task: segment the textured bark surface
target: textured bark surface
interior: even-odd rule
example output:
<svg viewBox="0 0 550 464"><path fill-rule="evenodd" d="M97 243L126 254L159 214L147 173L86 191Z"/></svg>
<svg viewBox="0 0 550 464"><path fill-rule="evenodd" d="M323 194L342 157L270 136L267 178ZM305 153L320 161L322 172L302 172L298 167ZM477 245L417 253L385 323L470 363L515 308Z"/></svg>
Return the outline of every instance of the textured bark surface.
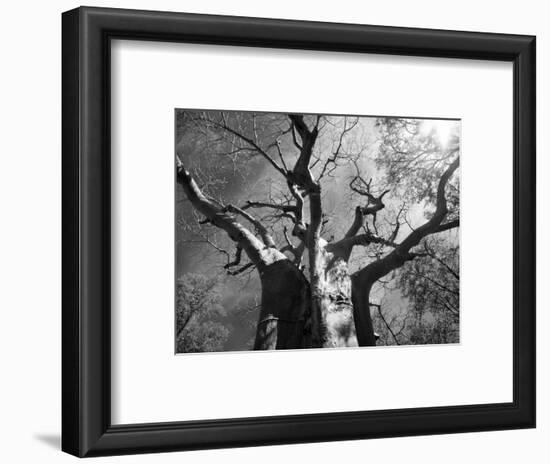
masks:
<svg viewBox="0 0 550 464"><path fill-rule="evenodd" d="M353 315L352 292L351 278L348 271L347 261L338 255L327 250L325 240L318 240L316 253L310 256L311 269L312 315L319 322L313 325L313 335L314 343L324 348L335 347L357 346L357 342Z"/></svg>
<svg viewBox="0 0 550 464"><path fill-rule="evenodd" d="M325 253L330 261L325 261L325 267L321 268L321 276L318 287L310 292L310 284L300 270L295 267L290 261L282 260L265 267L261 274L262 294L261 307L254 348L258 350L275 349L288 349L322 347L326 348L358 346L353 311L351 278L347 270L347 263L340 259L335 260ZM312 334L312 303L316 304L318 327Z"/></svg>
<svg viewBox="0 0 550 464"><path fill-rule="evenodd" d="M347 263L340 259L336 259L336 262L328 263L330 267L325 273L320 294L321 328L321 334L322 346L327 348L332 347L343 347L358 346L353 311L351 279L347 267Z"/></svg>
<svg viewBox="0 0 550 464"><path fill-rule="evenodd" d="M301 271L288 260L281 260L265 267L260 273L262 289L261 306L254 347L256 350L279 349L292 349L309 347L311 343L306 322L309 322L310 304L309 284Z"/></svg>

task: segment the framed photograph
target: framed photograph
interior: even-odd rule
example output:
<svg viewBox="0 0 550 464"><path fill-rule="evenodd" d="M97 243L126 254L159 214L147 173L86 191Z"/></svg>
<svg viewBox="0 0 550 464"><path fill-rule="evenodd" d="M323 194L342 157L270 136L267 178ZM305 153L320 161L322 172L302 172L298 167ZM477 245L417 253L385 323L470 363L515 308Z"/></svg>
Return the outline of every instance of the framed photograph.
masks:
<svg viewBox="0 0 550 464"><path fill-rule="evenodd" d="M535 37L527 36L81 7L63 14L63 154L62 450L80 457L105 455L525 428L535 426Z"/></svg>

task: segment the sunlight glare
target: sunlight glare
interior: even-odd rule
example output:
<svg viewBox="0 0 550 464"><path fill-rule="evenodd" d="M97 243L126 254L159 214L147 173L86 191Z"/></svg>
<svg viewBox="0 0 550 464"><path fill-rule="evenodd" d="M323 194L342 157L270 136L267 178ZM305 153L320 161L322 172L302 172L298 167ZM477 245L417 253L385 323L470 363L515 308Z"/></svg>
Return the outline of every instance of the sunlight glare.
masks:
<svg viewBox="0 0 550 464"><path fill-rule="evenodd" d="M446 120L426 120L422 122L420 130L422 135L426 136L431 134L434 136L441 146L445 147L449 143L454 121Z"/></svg>

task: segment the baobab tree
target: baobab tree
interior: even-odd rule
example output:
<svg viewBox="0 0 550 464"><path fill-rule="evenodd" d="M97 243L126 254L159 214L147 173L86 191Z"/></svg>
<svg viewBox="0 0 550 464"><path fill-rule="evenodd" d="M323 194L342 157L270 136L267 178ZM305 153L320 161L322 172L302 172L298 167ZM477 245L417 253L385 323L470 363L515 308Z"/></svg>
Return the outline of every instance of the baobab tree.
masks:
<svg viewBox="0 0 550 464"><path fill-rule="evenodd" d="M189 202L196 225L223 233L234 246L234 255L223 265L228 273L237 276L254 270L259 278L261 294L254 349L362 346L374 346L376 342L371 311L373 287L382 279L415 259L427 256L424 244L427 237L447 232L459 226L458 193L459 139L457 133L448 133L443 141L436 129L413 119L341 117L318 115L182 111L177 112L178 133L183 137L177 144L176 175L182 199ZM233 195L235 179L246 179L254 174L265 184L238 195ZM420 223L410 224L410 210L419 204L424 214ZM227 251L206 237L206 241L226 255ZM333 205L335 196L341 198L338 206ZM340 214L350 208L349 215Z"/></svg>

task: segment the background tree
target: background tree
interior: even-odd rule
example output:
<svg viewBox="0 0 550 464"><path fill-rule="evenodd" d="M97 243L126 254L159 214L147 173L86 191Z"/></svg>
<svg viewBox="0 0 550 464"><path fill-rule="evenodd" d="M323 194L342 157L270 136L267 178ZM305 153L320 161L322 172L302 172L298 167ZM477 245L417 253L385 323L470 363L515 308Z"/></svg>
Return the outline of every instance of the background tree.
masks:
<svg viewBox="0 0 550 464"><path fill-rule="evenodd" d="M354 313L359 341L361 345L374 345L375 341L370 308L370 295L373 287L378 281L415 258L422 257L424 253L416 251L427 237L459 227L459 209L458 176L453 176L459 165L459 139L457 133L448 133L443 138L434 125L428 132L423 130L422 123L418 120L391 118L380 118L377 122L380 134L379 154L376 161L386 172L385 180L395 195L406 200L423 204L426 221L415 227L404 221L410 230L402 240L395 240L403 223L400 218L400 212L395 216L393 232L390 237L393 249L388 253L370 262L353 275ZM357 193L365 195L371 203L376 203L369 196L369 185L361 181L365 188ZM375 230L376 212L372 215L372 226Z"/></svg>
<svg viewBox="0 0 550 464"><path fill-rule="evenodd" d="M200 274L187 274L177 281L176 310L176 338L177 352L194 352L217 351L222 348L229 335L228 329L218 322L211 320L217 316L222 316L226 313L220 303L220 296L216 288L217 281Z"/></svg>
<svg viewBox="0 0 550 464"><path fill-rule="evenodd" d="M381 304L371 303L374 308L375 331L380 335L379 344L434 344L459 342L459 323L460 319L459 302L460 297L459 278L459 247L451 241L438 237L424 242L425 251L422 256L405 264L394 281L396 287L409 300L404 312L388 314L388 307L392 305L385 300Z"/></svg>
<svg viewBox="0 0 550 464"><path fill-rule="evenodd" d="M235 277L255 269L259 276L261 299L254 348L259 349L375 345L370 299L373 287L384 277L422 255L424 238L458 228L458 181L454 175L458 167L458 137L454 134L438 141L435 130L425 132L421 121L383 118L372 124L372 119L284 114L227 113L213 112L179 112L178 118L177 180L191 207L180 222L226 257L224 268ZM424 218L411 225L410 216L415 204L424 214ZM243 190L237 183L248 184L251 177L260 182ZM229 243L235 246L234 258L229 259ZM379 140L368 140L371 133L379 134ZM368 171L380 175L366 177ZM193 174L186 168L193 165Z"/></svg>

